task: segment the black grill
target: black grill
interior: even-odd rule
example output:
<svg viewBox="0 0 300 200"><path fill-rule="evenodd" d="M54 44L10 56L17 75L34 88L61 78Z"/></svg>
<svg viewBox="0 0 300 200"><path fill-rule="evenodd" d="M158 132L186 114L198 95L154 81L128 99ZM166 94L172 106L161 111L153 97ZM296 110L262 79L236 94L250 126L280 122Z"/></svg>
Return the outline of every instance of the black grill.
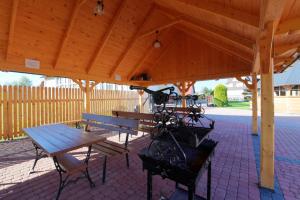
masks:
<svg viewBox="0 0 300 200"><path fill-rule="evenodd" d="M155 120L157 124L151 138L152 140L148 147L146 147L140 151L139 156L143 163L143 169L148 171L147 198L148 200L152 199L152 176L155 175L170 179L176 182L176 188L175 192L171 197L171 199L187 199L191 200L196 199L205 199L196 195L195 194L195 188L197 183L197 179L201 176L204 170L208 168L207 195L207 199L210 199L211 165L211 158L215 149L217 142L209 138L209 134L214 127L214 121L204 116L203 108L200 109L193 104L185 115L177 113L173 110L167 109L165 106L170 97L176 101L181 100L186 97L178 97L178 95L173 93L173 88L167 88L164 90L169 90L169 93L163 93L164 89L159 91L151 91L146 88L136 87L133 89L142 89L151 94L152 94L158 109L155 112ZM181 185L187 186L188 192L179 187L179 183ZM197 99L193 95L193 100ZM206 120L208 123L202 122Z"/></svg>

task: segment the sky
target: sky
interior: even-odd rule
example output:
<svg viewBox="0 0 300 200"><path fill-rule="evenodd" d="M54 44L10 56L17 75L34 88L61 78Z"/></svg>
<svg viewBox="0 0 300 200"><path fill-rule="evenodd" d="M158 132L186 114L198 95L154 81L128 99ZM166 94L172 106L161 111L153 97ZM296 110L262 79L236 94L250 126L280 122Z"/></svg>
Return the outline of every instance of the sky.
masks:
<svg viewBox="0 0 300 200"><path fill-rule="evenodd" d="M19 80L20 78L24 76L28 78L32 81L33 86L37 86L40 85L40 84L43 79L42 80L42 75L36 75L23 73L7 72L1 72L0 70L0 85L4 85L11 82Z"/></svg>
<svg viewBox="0 0 300 200"><path fill-rule="evenodd" d="M22 76L24 76L28 78L32 81L33 86L39 86L42 80L42 75L36 75L23 73L7 72L1 72L0 70L0 85L4 85L11 82L19 80ZM226 83L226 79L218 79L220 80L201 81L196 82L195 87L195 91L197 92L201 92L205 86L211 89L214 89L215 86L220 83Z"/></svg>

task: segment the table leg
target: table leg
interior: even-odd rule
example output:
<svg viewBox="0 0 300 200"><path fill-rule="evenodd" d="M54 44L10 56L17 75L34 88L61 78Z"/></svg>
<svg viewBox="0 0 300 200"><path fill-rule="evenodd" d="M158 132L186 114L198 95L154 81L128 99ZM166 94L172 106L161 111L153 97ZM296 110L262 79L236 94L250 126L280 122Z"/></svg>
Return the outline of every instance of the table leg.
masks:
<svg viewBox="0 0 300 200"><path fill-rule="evenodd" d="M85 160L86 166L87 166L84 174L88 180L90 184L91 189L92 188L96 186L95 185L91 178L89 174L88 167L88 161L89 161L92 148L92 146L89 146L88 149L87 155Z"/></svg>
<svg viewBox="0 0 300 200"><path fill-rule="evenodd" d="M147 170L147 200L152 200L152 175L151 171Z"/></svg>
<svg viewBox="0 0 300 200"><path fill-rule="evenodd" d="M39 159L44 158L48 156L42 151L44 150L42 150L33 142L32 142L36 152L35 160L31 170L30 170L29 174L35 173L34 172L34 170L38 160L41 160Z"/></svg>
<svg viewBox="0 0 300 200"><path fill-rule="evenodd" d="M58 190L56 197L56 200L58 200L60 196L61 192L67 184L66 184L69 177L69 176L68 174L64 180L63 177L63 173L66 173L66 171L62 169L62 168L59 163L56 156L54 156L53 159L55 167L59 174L59 180L60 178Z"/></svg>

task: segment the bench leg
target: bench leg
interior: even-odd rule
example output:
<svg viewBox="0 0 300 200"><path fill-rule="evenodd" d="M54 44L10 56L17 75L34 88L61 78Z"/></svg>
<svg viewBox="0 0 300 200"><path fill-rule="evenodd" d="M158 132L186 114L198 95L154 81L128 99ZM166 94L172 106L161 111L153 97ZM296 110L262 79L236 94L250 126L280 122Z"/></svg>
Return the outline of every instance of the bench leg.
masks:
<svg viewBox="0 0 300 200"><path fill-rule="evenodd" d="M121 132L119 130L119 143L121 140Z"/></svg>
<svg viewBox="0 0 300 200"><path fill-rule="evenodd" d="M106 173L106 167L107 157L105 154L104 158L103 167L102 182L104 184L105 183Z"/></svg>
<svg viewBox="0 0 300 200"><path fill-rule="evenodd" d="M129 167L129 157L128 153L125 154L126 158L126 163L128 169Z"/></svg>

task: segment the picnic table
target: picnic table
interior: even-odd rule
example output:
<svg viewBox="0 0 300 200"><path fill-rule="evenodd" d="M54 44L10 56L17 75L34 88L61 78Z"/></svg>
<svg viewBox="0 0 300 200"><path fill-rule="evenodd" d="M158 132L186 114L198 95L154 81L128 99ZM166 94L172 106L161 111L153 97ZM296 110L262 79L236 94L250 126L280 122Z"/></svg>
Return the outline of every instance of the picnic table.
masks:
<svg viewBox="0 0 300 200"><path fill-rule="evenodd" d="M105 140L105 137L101 136L91 133L85 132L84 130L73 128L63 124L54 124L50 125L46 125L37 127L29 128L23 128L24 131L31 139L35 148L36 153L36 157L32 168L31 173L33 172L38 160L45 157L52 157L57 171L59 174L60 179L59 188L56 199L59 199L60 194L63 189L68 183L75 182L82 177L77 178L74 180L68 180L70 175L72 175L76 172L82 172L89 182L91 187L95 186L89 174L88 167L88 163L91 153L92 145ZM85 160L81 161L76 158L67 152L78 149L83 147L88 147L88 149ZM63 174L67 175L63 178Z"/></svg>

